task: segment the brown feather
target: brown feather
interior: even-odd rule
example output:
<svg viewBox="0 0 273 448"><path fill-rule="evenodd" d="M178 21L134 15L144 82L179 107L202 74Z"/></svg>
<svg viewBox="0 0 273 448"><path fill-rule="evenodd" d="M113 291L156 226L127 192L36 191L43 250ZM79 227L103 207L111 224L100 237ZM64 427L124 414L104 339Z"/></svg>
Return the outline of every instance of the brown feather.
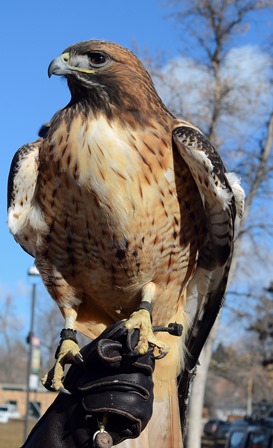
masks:
<svg viewBox="0 0 273 448"><path fill-rule="evenodd" d="M152 420L138 441L132 441L130 446L182 447L176 387L176 377L184 367L186 335L207 335L221 305L233 244L234 190L229 186L221 160L196 127L174 118L160 99L149 75L135 55L117 44L101 41L86 41L65 49L66 57L54 59L49 68L50 73L63 74L67 79L72 99L65 108L57 113L43 131L37 147L39 154L28 183L20 183L20 196L17 188L10 189L9 225L17 241L34 256L45 285L65 316L71 307L77 317L76 328L91 338L98 335L107 326L123 318L128 318L140 303L143 289L149 282L155 285L155 299L153 303L153 324L162 326L174 321L184 324L182 339L159 334L159 338L168 342L170 350L166 358L157 362L154 376L155 386L155 406ZM26 218L18 227L15 214L22 191L31 191L24 211ZM105 60L101 66L93 65L89 56L93 52L99 52ZM15 186L26 164L20 162L12 176ZM221 253L221 230L227 221L225 253ZM209 324L204 327L202 319L206 310L210 310ZM194 355L191 359L191 368L198 360ZM208 308L210 297L213 297L213 306ZM205 341L201 339L196 355Z"/></svg>

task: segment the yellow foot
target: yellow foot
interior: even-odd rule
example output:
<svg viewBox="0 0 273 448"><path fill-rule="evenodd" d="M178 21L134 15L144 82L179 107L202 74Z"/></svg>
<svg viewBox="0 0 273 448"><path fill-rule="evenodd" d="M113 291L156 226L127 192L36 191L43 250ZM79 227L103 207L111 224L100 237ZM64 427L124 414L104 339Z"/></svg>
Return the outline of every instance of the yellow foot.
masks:
<svg viewBox="0 0 273 448"><path fill-rule="evenodd" d="M136 347L136 351L140 354L146 354L149 348L149 344L157 348L159 352L159 358L163 357L167 354L169 350L169 346L156 337L153 331L151 320L151 316L149 312L145 309L140 309L139 311L133 312L129 319L125 322L125 326L129 331L135 329L139 329L139 341Z"/></svg>
<svg viewBox="0 0 273 448"><path fill-rule="evenodd" d="M57 391L66 391L63 385L64 371L64 366L73 362L83 362L82 356L80 353L80 349L77 343L73 340L69 339L66 339L61 342L58 351L55 365L53 367L41 380L42 383L47 389Z"/></svg>

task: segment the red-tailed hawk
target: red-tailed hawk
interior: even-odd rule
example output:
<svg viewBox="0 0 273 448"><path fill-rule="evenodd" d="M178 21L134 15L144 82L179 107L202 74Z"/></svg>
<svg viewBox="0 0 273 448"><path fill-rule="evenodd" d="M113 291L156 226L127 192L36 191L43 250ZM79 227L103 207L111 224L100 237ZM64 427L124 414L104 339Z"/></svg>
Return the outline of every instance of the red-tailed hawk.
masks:
<svg viewBox="0 0 273 448"><path fill-rule="evenodd" d="M236 177L226 172L220 157L198 128L173 116L160 99L149 75L135 55L117 44L101 41L87 41L69 47L49 65L49 75L60 75L66 77L72 99L62 110L56 113L38 140L19 149L13 160L9 180L9 200L8 219L9 227L17 242L34 257L45 285L65 317L65 329L78 330L90 338L100 334L104 328L121 319L126 319L127 328L140 328L139 352L147 350L148 342L152 343L160 354L169 353L157 363L154 375L155 389L155 402L153 418L134 446L178 447L182 445L179 417L176 380L181 371L187 372L195 366L201 349L221 306L231 261L235 231L242 215L244 195ZM79 349L73 337L62 342L53 378L47 378L58 391L62 386L63 364L70 359L79 357ZM153 325L168 325L171 321L183 324L183 336L177 338L165 333L153 335L149 311L139 308L143 302L152 304Z"/></svg>

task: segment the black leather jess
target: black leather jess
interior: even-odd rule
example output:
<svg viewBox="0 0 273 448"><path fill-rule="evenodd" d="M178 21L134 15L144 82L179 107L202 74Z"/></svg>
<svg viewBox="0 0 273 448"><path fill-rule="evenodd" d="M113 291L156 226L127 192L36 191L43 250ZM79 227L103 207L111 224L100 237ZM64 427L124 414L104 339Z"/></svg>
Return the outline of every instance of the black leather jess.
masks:
<svg viewBox="0 0 273 448"><path fill-rule="evenodd" d="M134 350L138 340L138 329L128 333L124 326L124 322L118 322L104 331L100 336L81 350L84 360L84 364L72 364L64 380L64 386L71 394L60 393L47 411L34 427L22 448L83 448L92 447L96 436L100 430L99 436L108 433L112 439L108 446L115 445L128 438L136 438L146 426L152 415L153 399L153 386L152 375L154 368L154 358L151 348L146 355L136 355ZM107 433L103 433L104 428Z"/></svg>

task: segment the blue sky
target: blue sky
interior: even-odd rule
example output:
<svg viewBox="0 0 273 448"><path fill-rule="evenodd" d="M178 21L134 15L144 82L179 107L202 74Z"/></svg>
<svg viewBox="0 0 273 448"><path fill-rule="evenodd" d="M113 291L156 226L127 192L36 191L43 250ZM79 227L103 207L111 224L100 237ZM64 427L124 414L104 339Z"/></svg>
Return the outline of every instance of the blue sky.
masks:
<svg viewBox="0 0 273 448"><path fill-rule="evenodd" d="M54 77L49 80L47 76L47 68L50 61L69 45L86 39L102 39L111 40L130 48L136 43L140 50L148 49L153 56L159 51L165 52L167 60L173 58L179 54L179 31L172 22L166 19L169 12L164 6L164 0L106 0L102 1L82 0L77 2L69 0L25 1L2 2L0 9L1 63L0 77L1 93L0 111L1 119L1 151L0 155L1 165L0 188L0 232L2 253L0 257L0 305L9 293L16 299L16 312L21 316L28 315L29 305L30 284L26 273L33 260L14 241L8 230L6 222L6 186L9 167L14 153L23 144L35 140L40 125L50 119L56 110L64 106L70 97L65 83L60 78ZM259 43L262 36L263 26L261 22L248 32L242 43Z"/></svg>

